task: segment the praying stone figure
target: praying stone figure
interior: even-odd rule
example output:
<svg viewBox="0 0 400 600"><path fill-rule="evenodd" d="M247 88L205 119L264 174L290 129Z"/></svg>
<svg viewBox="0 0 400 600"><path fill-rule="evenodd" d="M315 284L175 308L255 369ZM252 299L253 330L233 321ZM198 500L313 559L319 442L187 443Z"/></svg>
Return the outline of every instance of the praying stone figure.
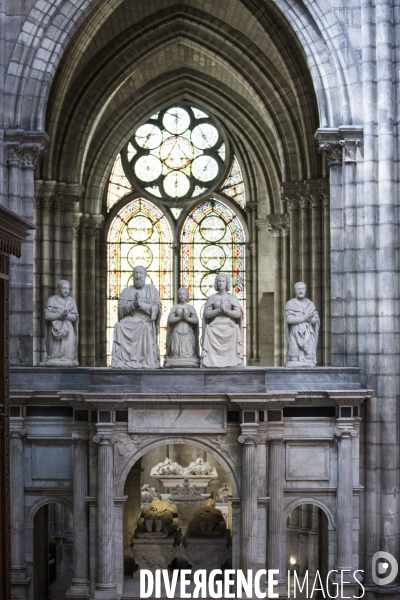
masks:
<svg viewBox="0 0 400 600"><path fill-rule="evenodd" d="M164 368L187 367L199 367L200 362L199 355L198 324L198 317L195 309L192 305L188 304L189 298L189 290L181 287L178 291L178 299L179 303L172 308L167 320L167 340L166 359L164 363Z"/></svg>
<svg viewBox="0 0 400 600"><path fill-rule="evenodd" d="M115 325L112 352L111 367L123 369L150 368L160 368L159 350L157 341L162 308L159 292L153 285L145 283L146 275L146 269L142 266L136 266L133 270L133 286L126 288L122 291L118 301L118 316L119 322Z"/></svg>
<svg viewBox="0 0 400 600"><path fill-rule="evenodd" d="M58 293L50 297L47 301L45 308L45 319L47 324L46 347L46 366L78 366L77 353L79 321L79 316L76 304L69 294L70 292L70 285L68 281L64 280L60 280L57 284Z"/></svg>
<svg viewBox="0 0 400 600"><path fill-rule="evenodd" d="M188 523L187 534L190 537L220 537L224 535L226 530L226 522L221 511L215 507L215 501L210 498L203 502L203 506L194 509Z"/></svg>
<svg viewBox="0 0 400 600"><path fill-rule="evenodd" d="M302 282L297 282L294 287L297 298L289 300L286 305L286 326L287 356L286 367L316 367L316 353L320 323L319 316L315 306L312 301L306 298L306 284Z"/></svg>
<svg viewBox="0 0 400 600"><path fill-rule="evenodd" d="M175 533L179 525L179 516L177 506L163 501L159 499L155 499L148 505L143 507L141 511L134 537L139 538L167 537Z"/></svg>
<svg viewBox="0 0 400 600"><path fill-rule="evenodd" d="M221 273L216 276L214 287L218 293L211 295L204 306L203 320L202 367L229 367L234 368L243 367L243 337L242 332L243 310L237 298L229 292L231 285L231 279L228 274Z"/></svg>

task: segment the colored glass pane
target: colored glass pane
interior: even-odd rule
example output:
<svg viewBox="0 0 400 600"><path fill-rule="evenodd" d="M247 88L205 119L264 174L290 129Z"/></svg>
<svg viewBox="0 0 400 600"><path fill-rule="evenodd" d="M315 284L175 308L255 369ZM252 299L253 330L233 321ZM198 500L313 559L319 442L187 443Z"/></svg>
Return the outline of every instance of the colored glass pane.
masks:
<svg viewBox="0 0 400 600"><path fill-rule="evenodd" d="M217 125L212 123L212 118L202 111L189 107L172 107L154 115L138 128L124 150L129 164L129 174L136 189L142 189L153 196L171 200L182 200L204 195L221 184L227 155L223 136Z"/></svg>
<svg viewBox="0 0 400 600"><path fill-rule="evenodd" d="M231 277L232 283L232 292L237 296L243 307L245 316L245 240L244 231L239 219L230 208L218 200L213 199L202 204L191 212L184 223L181 236L181 269L182 285L189 289L193 303L202 321L203 309L207 298L215 292L214 285L216 274L220 272L228 273ZM244 332L246 331L244 321Z"/></svg>
<svg viewBox="0 0 400 600"><path fill-rule="evenodd" d="M164 357L166 345L166 319L172 307L173 292L172 287L172 234L167 220L160 210L151 203L143 199L136 199L124 206L113 220L111 224L108 236L108 271L107 294L107 350L108 364L110 364L114 326L118 319L117 305L119 296L122 290L132 284L132 271L134 266L140 264L147 268L147 282L155 285L159 291L163 307L160 331L160 356Z"/></svg>
<svg viewBox="0 0 400 600"><path fill-rule="evenodd" d="M107 203L107 211L113 206L124 196L132 191L132 187L123 170L122 165L121 158L120 154L118 154L112 170L108 188Z"/></svg>
<svg viewBox="0 0 400 600"><path fill-rule="evenodd" d="M220 191L225 194L233 198L243 209L246 205L245 188L242 173L238 161L236 157L234 157L230 173Z"/></svg>

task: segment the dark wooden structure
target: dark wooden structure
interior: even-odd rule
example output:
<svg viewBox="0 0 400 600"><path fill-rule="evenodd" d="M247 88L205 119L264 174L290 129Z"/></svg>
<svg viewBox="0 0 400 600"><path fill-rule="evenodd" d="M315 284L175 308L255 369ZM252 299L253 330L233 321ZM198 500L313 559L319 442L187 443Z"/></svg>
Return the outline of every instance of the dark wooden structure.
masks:
<svg viewBox="0 0 400 600"><path fill-rule="evenodd" d="M8 354L9 334L9 290L10 256L21 257L21 241L27 237L29 229L33 229L32 225L4 207L0 206L0 600L11 600L11 559L10 528L9 461L9 364Z"/></svg>

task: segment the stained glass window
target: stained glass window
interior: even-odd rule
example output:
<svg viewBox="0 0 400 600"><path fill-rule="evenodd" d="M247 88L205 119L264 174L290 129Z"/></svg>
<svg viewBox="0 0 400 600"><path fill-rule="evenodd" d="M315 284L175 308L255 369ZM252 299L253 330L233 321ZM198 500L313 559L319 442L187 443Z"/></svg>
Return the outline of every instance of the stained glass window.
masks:
<svg viewBox="0 0 400 600"><path fill-rule="evenodd" d="M205 303L211 294L215 293L214 284L216 274L220 272L228 273L232 280L232 288L231 292L237 296L243 307L245 316L245 240L244 231L239 219L229 207L222 202L213 199L202 204L192 211L184 223L181 236L181 273L182 285L189 289L193 304L198 312L201 322Z"/></svg>
<svg viewBox="0 0 400 600"><path fill-rule="evenodd" d="M199 197L221 186L228 168L226 147L227 141L219 126L211 117L201 110L188 106L175 106L159 112L151 117L137 129L124 150L124 163L128 176L136 187L146 192L152 197L173 201Z"/></svg>
<svg viewBox="0 0 400 600"><path fill-rule="evenodd" d="M245 189L242 173L237 159L234 155L231 170L228 177L224 183L222 187L221 192L228 195L244 208L246 204Z"/></svg>
<svg viewBox="0 0 400 600"><path fill-rule="evenodd" d="M108 235L108 275L107 298L107 351L108 363L110 365L114 325L118 320L117 308L119 295L123 289L133 284L132 270L135 265L144 265L147 270L147 276L146 283L151 283L156 286L159 291L163 307L160 330L160 357L164 357L166 344L166 319L172 307L173 290L172 285L172 239L171 230L167 220L161 211L146 199L135 199L122 208L112 222Z"/></svg>
<svg viewBox="0 0 400 600"><path fill-rule="evenodd" d="M107 210L109 210L124 196L132 191L132 187L123 170L121 160L121 156L122 155L118 154L112 170L108 188L107 205Z"/></svg>

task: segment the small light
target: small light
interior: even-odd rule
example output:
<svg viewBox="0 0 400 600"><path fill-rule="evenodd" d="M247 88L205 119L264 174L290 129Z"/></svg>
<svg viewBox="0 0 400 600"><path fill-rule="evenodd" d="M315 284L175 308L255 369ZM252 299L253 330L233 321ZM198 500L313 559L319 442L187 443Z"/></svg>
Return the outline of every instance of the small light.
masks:
<svg viewBox="0 0 400 600"><path fill-rule="evenodd" d="M289 561L291 565L295 565L296 563L297 562L295 557L293 556L291 556L290 559L290 561Z"/></svg>

